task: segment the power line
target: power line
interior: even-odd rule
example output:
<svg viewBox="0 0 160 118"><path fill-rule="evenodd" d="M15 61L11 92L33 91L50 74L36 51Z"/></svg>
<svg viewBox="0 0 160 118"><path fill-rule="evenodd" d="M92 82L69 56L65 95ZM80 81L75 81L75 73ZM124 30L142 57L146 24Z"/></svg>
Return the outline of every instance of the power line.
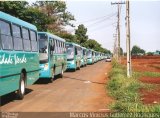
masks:
<svg viewBox="0 0 160 118"><path fill-rule="evenodd" d="M101 30L109 27L117 23L118 22L113 22L115 23L112 23L102 27L100 27L90 30L92 32L99 30Z"/></svg>
<svg viewBox="0 0 160 118"><path fill-rule="evenodd" d="M106 21L110 19L111 18L117 14L113 14L109 16L98 21L89 25L86 26L88 27L92 27L98 24Z"/></svg>
<svg viewBox="0 0 160 118"><path fill-rule="evenodd" d="M113 14L117 14L116 13L113 13L103 16L92 19L80 22L79 23L79 24L84 23L90 22L94 22L98 20L109 16Z"/></svg>

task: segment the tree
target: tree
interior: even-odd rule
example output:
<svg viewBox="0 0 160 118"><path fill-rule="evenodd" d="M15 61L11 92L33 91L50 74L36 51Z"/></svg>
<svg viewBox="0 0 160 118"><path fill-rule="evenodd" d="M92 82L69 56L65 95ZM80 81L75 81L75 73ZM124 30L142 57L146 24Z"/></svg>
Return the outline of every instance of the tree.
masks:
<svg viewBox="0 0 160 118"><path fill-rule="evenodd" d="M2 1L4 2L0 2L0 8L2 8L1 12L2 11L16 17L33 24L36 25L39 31L48 31L53 33L62 32L64 31L63 26L69 25L73 26L70 23L71 20L74 20L74 17L70 12L66 11L67 7L66 8L66 3L62 1L39 1L35 3L33 3L30 7L27 1L13 1L15 2L7 1Z"/></svg>
<svg viewBox="0 0 160 118"><path fill-rule="evenodd" d="M75 35L77 40L77 44L78 43L83 46L85 46L84 42L85 43L87 41L88 37L86 34L87 34L87 28L84 28L86 27L82 24L77 27L79 28L75 30Z"/></svg>
<svg viewBox="0 0 160 118"><path fill-rule="evenodd" d="M24 18L24 14L26 11L28 6L29 6L28 2L24 1L1 1L0 4L1 11L2 11L11 15L19 18L22 19Z"/></svg>
<svg viewBox="0 0 160 118"><path fill-rule="evenodd" d="M148 57L149 56L152 56L153 54L153 52L147 52Z"/></svg>
<svg viewBox="0 0 160 118"><path fill-rule="evenodd" d="M53 19L49 17L46 17L48 16L37 8L31 7L29 7L24 14L24 18L23 19L28 22L32 24L36 25L37 29L40 31L47 31L48 29L47 24L50 24L51 23Z"/></svg>
<svg viewBox="0 0 160 118"><path fill-rule="evenodd" d="M72 42L76 43L76 40L75 35L73 35L65 31L64 31L60 33L55 34L61 37L62 38L63 38L68 42Z"/></svg>
<svg viewBox="0 0 160 118"><path fill-rule="evenodd" d="M90 39L88 40L84 43L85 48L86 47L92 49L96 51L103 52L104 53L111 54L111 51L101 47L101 43L100 45L96 40L92 39Z"/></svg>
<svg viewBox="0 0 160 118"><path fill-rule="evenodd" d="M71 20L75 20L73 15L70 12L66 11L67 7L66 8L66 3L63 1L36 1L38 2L34 3L35 8L36 6L41 12L42 10L44 14L45 13L48 17L52 19L52 22L47 24L47 28L49 32L56 33L58 32L59 34L62 30L63 33L64 29L63 26L69 25L72 26L74 25L70 23Z"/></svg>
<svg viewBox="0 0 160 118"><path fill-rule="evenodd" d="M85 47L96 50L96 52L101 45L97 42L97 41L93 39L90 39L86 41L84 45L85 45Z"/></svg>
<svg viewBox="0 0 160 118"><path fill-rule="evenodd" d="M141 49L140 47L135 45L136 46L133 46L131 53L133 55L139 55L143 54L144 55L145 54L145 50Z"/></svg>

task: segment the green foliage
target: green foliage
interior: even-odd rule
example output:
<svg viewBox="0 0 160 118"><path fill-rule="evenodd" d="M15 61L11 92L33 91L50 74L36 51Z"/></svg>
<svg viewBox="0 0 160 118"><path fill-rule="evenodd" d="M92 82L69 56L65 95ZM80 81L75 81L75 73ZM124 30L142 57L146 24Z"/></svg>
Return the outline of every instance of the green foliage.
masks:
<svg viewBox="0 0 160 118"><path fill-rule="evenodd" d="M109 80L107 86L108 91L109 89L109 93L115 100L116 98L116 101L110 105L111 109L120 112L160 112L160 105L145 105L141 103L138 92L139 88L141 88L154 87L147 84L141 83L141 82L137 80L137 78L144 75L148 75L148 73L146 74L140 75L140 73L134 72L132 77L131 78L127 78L126 73L126 68L123 66L119 64L114 60L112 62L112 69L110 73L109 74ZM153 73L150 75L153 76Z"/></svg>
<svg viewBox="0 0 160 118"><path fill-rule="evenodd" d="M51 32L55 34L62 32L63 32L63 26L69 25L71 26L73 25L69 22L72 20L74 20L74 17L70 12L66 11L67 7L66 8L66 3L62 1L37 1L37 2L33 4L36 7L42 12L47 15L47 17L50 22L48 22L46 23L47 29L47 31Z"/></svg>
<svg viewBox="0 0 160 118"><path fill-rule="evenodd" d="M73 15L69 12L67 10L66 3L63 1L37 1L31 5L27 4L29 3L25 1L13 1L15 2L9 1L2 1L0 4L1 11L2 11L11 15L19 18L32 24L36 25L38 31L45 31L50 32L63 38L67 40L66 41L70 42L74 42L79 44L83 46L100 52L105 53L111 54L110 50L108 50L104 48L102 48L101 44L99 44L96 40L92 39L93 40L88 40L87 31L87 29L83 24L79 25L75 32L75 35L73 35L64 30L64 26L68 25L73 27L73 24L70 23L70 21L75 20Z"/></svg>
<svg viewBox="0 0 160 118"><path fill-rule="evenodd" d="M136 55L145 54L145 50L141 49L140 47L135 45L136 46L133 46L131 53L132 55Z"/></svg>
<svg viewBox="0 0 160 118"><path fill-rule="evenodd" d="M147 55L152 56L153 54L153 52L147 52Z"/></svg>
<svg viewBox="0 0 160 118"><path fill-rule="evenodd" d="M2 11L11 15L19 18L23 20L33 24L36 25L39 31L48 31L53 33L57 33L64 30L63 29L62 26L70 25L73 26L70 23L71 20L74 20L74 17L70 12L66 11L66 3L61 1L39 1L29 6L28 2L24 1L13 1L15 2L9 1L2 1L4 2L0 2L0 6L2 9Z"/></svg>
<svg viewBox="0 0 160 118"><path fill-rule="evenodd" d="M28 6L28 2L24 1L1 1L0 4L1 11L2 11L11 15L19 18L22 19L24 18L24 14L26 11Z"/></svg>
<svg viewBox="0 0 160 118"><path fill-rule="evenodd" d="M37 29L40 31L47 31L47 25L45 25L51 23L53 19L49 18L48 18L46 14L38 10L40 9L36 8L30 7L29 10L28 8L24 14L24 19L23 17L24 20L33 24L36 25Z"/></svg>
<svg viewBox="0 0 160 118"><path fill-rule="evenodd" d="M85 45L83 44L87 41L88 37L86 34L87 34L87 28L84 28L86 27L82 24L77 27L79 28L75 30L75 35L77 40L80 45Z"/></svg>

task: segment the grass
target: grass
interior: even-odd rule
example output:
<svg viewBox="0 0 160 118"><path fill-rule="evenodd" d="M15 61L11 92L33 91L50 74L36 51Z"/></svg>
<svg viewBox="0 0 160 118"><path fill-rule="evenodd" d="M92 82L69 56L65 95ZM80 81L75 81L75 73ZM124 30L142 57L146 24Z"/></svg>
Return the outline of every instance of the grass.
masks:
<svg viewBox="0 0 160 118"><path fill-rule="evenodd" d="M142 76L153 77L160 77L160 73L156 72L144 72L143 71Z"/></svg>
<svg viewBox="0 0 160 118"><path fill-rule="evenodd" d="M114 61L112 63L112 69L110 73L109 74L109 78L110 78L107 84L107 88L109 91L109 95L113 97L116 101L112 104L110 105L111 109L120 112L160 112L160 104L154 105L145 105L140 101L140 97L139 92L138 92L140 88L146 88L150 89L153 88L153 85L149 84L145 84L138 81L138 78L144 76L156 77L160 76L160 73L148 72L141 73L139 72L133 72L133 74L131 78L127 78L126 73L126 67L117 63L118 62Z"/></svg>

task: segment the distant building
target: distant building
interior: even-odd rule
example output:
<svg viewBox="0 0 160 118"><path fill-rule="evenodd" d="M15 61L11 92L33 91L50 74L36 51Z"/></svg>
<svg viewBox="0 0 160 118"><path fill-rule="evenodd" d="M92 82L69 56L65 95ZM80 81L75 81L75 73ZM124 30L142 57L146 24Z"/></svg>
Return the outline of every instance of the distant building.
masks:
<svg viewBox="0 0 160 118"><path fill-rule="evenodd" d="M156 55L160 55L160 51L156 50L157 51L152 54Z"/></svg>

